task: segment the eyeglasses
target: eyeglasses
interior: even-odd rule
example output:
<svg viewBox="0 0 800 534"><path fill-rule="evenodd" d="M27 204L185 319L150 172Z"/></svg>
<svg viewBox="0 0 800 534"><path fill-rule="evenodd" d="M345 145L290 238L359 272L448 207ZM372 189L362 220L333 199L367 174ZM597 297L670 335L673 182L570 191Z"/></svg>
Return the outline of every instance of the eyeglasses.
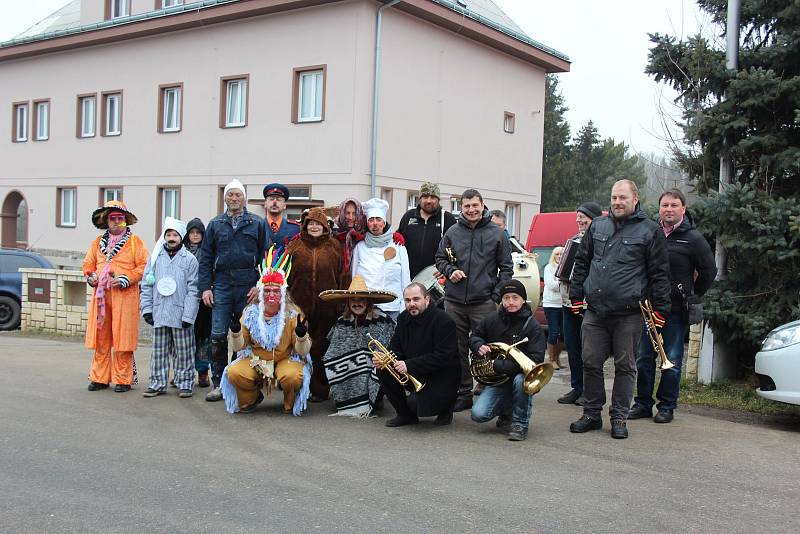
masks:
<svg viewBox="0 0 800 534"><path fill-rule="evenodd" d="M114 222L122 222L126 219L125 215L110 215L108 218L109 221Z"/></svg>

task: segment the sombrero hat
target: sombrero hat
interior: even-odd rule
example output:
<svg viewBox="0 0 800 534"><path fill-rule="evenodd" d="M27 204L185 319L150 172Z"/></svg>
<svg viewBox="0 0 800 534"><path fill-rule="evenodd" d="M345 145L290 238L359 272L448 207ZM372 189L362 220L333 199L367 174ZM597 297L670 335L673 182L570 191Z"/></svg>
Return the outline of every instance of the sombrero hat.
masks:
<svg viewBox="0 0 800 534"><path fill-rule="evenodd" d="M349 288L346 290L330 290L324 291L319 294L319 298L324 301L328 301L343 300L353 298L362 298L373 301L375 303L386 303L394 301L397 297L394 293L386 291L378 291L369 289L366 284L364 279L360 274L353 277Z"/></svg>
<svg viewBox="0 0 800 534"><path fill-rule="evenodd" d="M104 206L95 210L92 215L92 221L95 226L100 229L108 229L108 222L107 218L109 213L113 211L118 211L125 214L126 222L128 226L135 224L138 220L134 214L128 210L126 204L121 201L116 200L112 200L107 202Z"/></svg>

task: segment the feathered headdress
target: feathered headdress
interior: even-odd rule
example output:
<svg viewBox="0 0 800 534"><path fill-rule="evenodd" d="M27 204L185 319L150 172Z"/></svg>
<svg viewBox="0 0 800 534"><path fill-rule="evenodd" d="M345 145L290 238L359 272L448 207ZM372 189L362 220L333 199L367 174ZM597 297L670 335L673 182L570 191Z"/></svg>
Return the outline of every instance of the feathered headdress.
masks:
<svg viewBox="0 0 800 534"><path fill-rule="evenodd" d="M265 285L278 285L284 288L287 284L292 265L291 256L287 253L285 249L276 251L275 246L273 244L265 255L259 268L259 280L258 285L260 289Z"/></svg>

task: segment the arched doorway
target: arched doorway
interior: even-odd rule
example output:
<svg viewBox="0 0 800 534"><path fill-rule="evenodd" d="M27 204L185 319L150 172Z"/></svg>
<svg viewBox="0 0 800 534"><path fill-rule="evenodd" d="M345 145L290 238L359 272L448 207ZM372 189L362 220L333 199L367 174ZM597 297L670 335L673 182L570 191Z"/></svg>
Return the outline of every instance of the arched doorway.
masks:
<svg viewBox="0 0 800 534"><path fill-rule="evenodd" d="M3 202L0 217L2 221L2 227L0 230L0 245L5 248L27 248L28 244L28 208L27 203L23 196L17 191L11 191L5 198Z"/></svg>

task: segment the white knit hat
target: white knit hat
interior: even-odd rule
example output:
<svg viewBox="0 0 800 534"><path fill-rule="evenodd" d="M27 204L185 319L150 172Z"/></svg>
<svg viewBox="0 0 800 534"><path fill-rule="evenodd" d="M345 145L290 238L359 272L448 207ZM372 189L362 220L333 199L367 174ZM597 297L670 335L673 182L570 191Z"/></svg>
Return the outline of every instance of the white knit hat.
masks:
<svg viewBox="0 0 800 534"><path fill-rule="evenodd" d="M226 195L229 190L234 189L239 189L243 194L245 201L247 200L247 194L245 186L237 179L233 179L225 186L223 196Z"/></svg>
<svg viewBox="0 0 800 534"><path fill-rule="evenodd" d="M389 205L385 200L378 198L372 198L361 205L367 219L378 217L386 221Z"/></svg>
<svg viewBox="0 0 800 534"><path fill-rule="evenodd" d="M179 233L181 240L185 237L186 233L187 224L184 222L175 218L169 216L165 218L164 223L162 227L165 235L167 230L173 230Z"/></svg>

